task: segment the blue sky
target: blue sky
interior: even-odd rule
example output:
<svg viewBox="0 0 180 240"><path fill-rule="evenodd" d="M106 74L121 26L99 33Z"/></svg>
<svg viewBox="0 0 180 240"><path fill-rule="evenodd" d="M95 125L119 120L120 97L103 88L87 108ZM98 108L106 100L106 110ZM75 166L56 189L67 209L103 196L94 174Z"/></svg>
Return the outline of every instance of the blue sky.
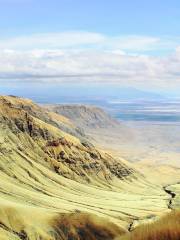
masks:
<svg viewBox="0 0 180 240"><path fill-rule="evenodd" d="M129 0L125 1L119 0L68 0L17 0L1 0L0 17L1 15L0 28L1 36L14 36L24 34L28 34L46 32L56 32L78 30L94 32L98 32L110 35L140 35L163 36L179 36L180 32L179 26L180 24L180 2L177 0L153 0L149 1L139 0Z"/></svg>
<svg viewBox="0 0 180 240"><path fill-rule="evenodd" d="M15 91L16 85L22 85L32 89L39 88L44 85L51 87L58 86L73 85L97 87L103 85L107 86L107 90L110 86L127 87L131 87L158 92L178 92L180 87L180 1L176 0L153 0L149 1L137 0L132 1L110 0L38 0L0 0L0 86L6 89Z"/></svg>

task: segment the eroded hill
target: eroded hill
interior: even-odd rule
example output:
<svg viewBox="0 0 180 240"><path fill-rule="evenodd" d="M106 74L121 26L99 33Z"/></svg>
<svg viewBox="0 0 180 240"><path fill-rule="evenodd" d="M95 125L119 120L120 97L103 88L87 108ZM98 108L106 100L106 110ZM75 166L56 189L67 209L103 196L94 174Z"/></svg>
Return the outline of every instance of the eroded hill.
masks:
<svg viewBox="0 0 180 240"><path fill-rule="evenodd" d="M104 111L100 108L95 106L81 105L76 104L68 105L56 104L52 104L50 105L45 105L47 109L67 117L69 119L77 126L81 127L81 128L85 129L89 128L90 129L94 128L98 128L115 127L119 126L119 122L114 119Z"/></svg>

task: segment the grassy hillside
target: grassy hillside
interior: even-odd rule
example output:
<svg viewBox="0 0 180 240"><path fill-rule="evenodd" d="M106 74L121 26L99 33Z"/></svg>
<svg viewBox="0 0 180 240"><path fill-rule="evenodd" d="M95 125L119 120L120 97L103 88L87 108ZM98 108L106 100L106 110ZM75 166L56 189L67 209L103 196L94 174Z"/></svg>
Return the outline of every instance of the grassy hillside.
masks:
<svg viewBox="0 0 180 240"><path fill-rule="evenodd" d="M146 219L153 216L159 216L169 211L167 207L169 197L163 190L161 186L149 183L143 175L133 168L131 164L127 163L124 159L114 158L105 152L98 149L81 137L76 134L76 127L72 124L70 120L54 113L46 112L40 107L28 100L12 97L0 97L0 207L0 239L25 239L32 240L87 239L84 237L88 234L90 240L97 239L111 239L115 238L120 234L126 232L131 222L135 219L137 220ZM72 128L73 134L69 134Z"/></svg>

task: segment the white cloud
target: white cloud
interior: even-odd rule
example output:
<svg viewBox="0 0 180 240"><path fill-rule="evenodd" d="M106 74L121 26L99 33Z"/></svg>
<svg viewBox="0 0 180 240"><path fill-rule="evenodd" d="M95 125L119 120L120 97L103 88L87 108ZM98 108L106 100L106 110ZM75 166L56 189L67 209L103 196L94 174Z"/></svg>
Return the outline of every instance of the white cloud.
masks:
<svg viewBox="0 0 180 240"><path fill-rule="evenodd" d="M118 36L110 36L99 33L78 31L72 32L51 33L41 34L36 34L28 36L22 36L6 39L0 39L0 49L30 50L31 49L50 49L69 48L74 49L72 48L91 49L98 49L119 50L132 51L130 52L142 51L140 52L146 51L166 49L172 49L176 47L180 42L180 38L176 38L172 39L166 37L161 39L162 38L147 36L138 36L134 35Z"/></svg>
<svg viewBox="0 0 180 240"><path fill-rule="evenodd" d="M67 33L35 35L30 37L21 37L14 39L4 40L0 40L0 76L1 82L15 80L44 82L72 82L76 83L87 82L92 82L112 83L133 85L135 86L142 85L148 87L156 86L157 87L180 87L180 47L177 46L178 41L167 41L152 37L131 36L123 37L109 37L97 33L75 32ZM170 55L161 57L147 55L142 51L148 51L165 48L176 48L176 51Z"/></svg>
<svg viewBox="0 0 180 240"><path fill-rule="evenodd" d="M62 48L78 46L84 46L90 44L97 44L102 42L105 40L105 36L101 34L97 33L85 32L63 32L61 33L54 33L40 34L36 34L29 36L24 36L16 37L9 39L4 39L0 40L0 49L19 49L24 50L37 48L40 49L51 49Z"/></svg>
<svg viewBox="0 0 180 240"><path fill-rule="evenodd" d="M133 36L129 35L131 36L121 36L105 38L107 39L105 41L101 43L103 47L106 47L124 50L129 51L143 51L152 50L156 48L157 46L161 41L159 38L143 36Z"/></svg>

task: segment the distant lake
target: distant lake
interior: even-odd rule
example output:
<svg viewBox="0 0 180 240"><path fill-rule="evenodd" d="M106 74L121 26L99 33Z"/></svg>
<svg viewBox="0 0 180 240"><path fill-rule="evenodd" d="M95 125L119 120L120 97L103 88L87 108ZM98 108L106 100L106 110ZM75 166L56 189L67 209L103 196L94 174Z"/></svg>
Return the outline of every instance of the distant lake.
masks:
<svg viewBox="0 0 180 240"><path fill-rule="evenodd" d="M128 121L149 121L168 122L180 122L180 102L171 101L167 102L168 101L156 102L148 102L140 101L138 102L110 102L108 105L108 109L111 114L115 117L121 120Z"/></svg>

